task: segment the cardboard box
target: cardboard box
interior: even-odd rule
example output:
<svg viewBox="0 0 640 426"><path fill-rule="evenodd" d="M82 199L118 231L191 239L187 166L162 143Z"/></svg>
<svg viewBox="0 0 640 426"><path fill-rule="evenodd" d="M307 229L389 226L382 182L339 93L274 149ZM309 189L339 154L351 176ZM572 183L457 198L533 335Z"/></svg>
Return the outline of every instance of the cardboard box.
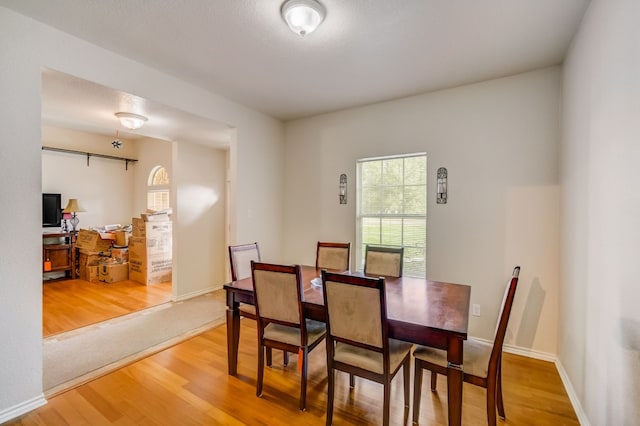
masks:
<svg viewBox="0 0 640 426"><path fill-rule="evenodd" d="M146 285L152 285L172 281L172 260L168 259L130 259L129 264L129 279L136 282Z"/></svg>
<svg viewBox="0 0 640 426"><path fill-rule="evenodd" d="M77 248L96 252L107 251L110 249L112 242L110 239L103 239L98 232L84 229L81 229L77 235L76 244Z"/></svg>
<svg viewBox="0 0 640 426"><path fill-rule="evenodd" d="M80 248L78 258L78 263L80 267L85 266L95 266L99 264L100 260L102 260L106 257L109 257L106 253L94 251L85 250Z"/></svg>
<svg viewBox="0 0 640 426"><path fill-rule="evenodd" d="M99 270L99 282L111 283L128 280L129 265L126 263L102 263L98 266Z"/></svg>
<svg viewBox="0 0 640 426"><path fill-rule="evenodd" d="M108 232L101 232L99 233L100 237L104 240L111 240L113 245L116 239L115 233L111 231L106 231Z"/></svg>
<svg viewBox="0 0 640 426"><path fill-rule="evenodd" d="M146 226L145 222L142 218L138 218L134 217L133 219L132 217L132 236L135 237L145 237L146 235Z"/></svg>
<svg viewBox="0 0 640 426"><path fill-rule="evenodd" d="M99 265L91 266L80 266L79 274L79 278L86 281L93 282L99 282Z"/></svg>
<svg viewBox="0 0 640 426"><path fill-rule="evenodd" d="M142 219L146 222L153 221L170 221L170 216L166 213L145 213L141 214Z"/></svg>
<svg viewBox="0 0 640 426"><path fill-rule="evenodd" d="M106 258L107 253L97 252L81 249L80 248L78 256L78 271L80 279L92 282L97 282L99 277L98 270L98 264Z"/></svg>
<svg viewBox="0 0 640 426"><path fill-rule="evenodd" d="M112 246L111 251L111 258L115 260L118 263L124 263L128 262L128 247Z"/></svg>
<svg viewBox="0 0 640 426"><path fill-rule="evenodd" d="M128 242L130 237L132 236L132 232L118 230L113 232L115 235L115 245L120 246L128 246Z"/></svg>
<svg viewBox="0 0 640 426"><path fill-rule="evenodd" d="M148 285L171 281L172 277L172 226L171 222L146 222L145 231L147 237L131 237L129 241L129 279L143 284Z"/></svg>

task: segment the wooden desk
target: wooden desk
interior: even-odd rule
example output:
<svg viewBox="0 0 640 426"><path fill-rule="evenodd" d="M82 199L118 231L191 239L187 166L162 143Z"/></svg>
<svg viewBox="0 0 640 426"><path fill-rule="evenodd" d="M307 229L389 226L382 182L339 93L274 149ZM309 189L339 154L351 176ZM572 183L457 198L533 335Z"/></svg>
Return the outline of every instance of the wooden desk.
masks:
<svg viewBox="0 0 640 426"><path fill-rule="evenodd" d="M43 242L42 248L43 274L50 272L65 272L65 279L76 279L76 267L75 244L76 233L72 232L48 232L42 234ZM50 262L51 267L48 271L44 269L44 261Z"/></svg>
<svg viewBox="0 0 640 426"><path fill-rule="evenodd" d="M448 417L450 425L461 425L461 417L463 377L462 365L463 355L463 342L467 337L470 297L470 286L439 282L418 278L386 278L386 295L389 337L414 343L447 350L448 366L447 382L448 386ZM250 278L229 283L224 286L227 298L227 324L228 374L237 375L237 364L240 321L239 302L254 304L252 282ZM320 270L310 266L302 266L302 276L304 287L304 311L305 317L325 322L325 313L322 289L311 285L310 280L320 275Z"/></svg>

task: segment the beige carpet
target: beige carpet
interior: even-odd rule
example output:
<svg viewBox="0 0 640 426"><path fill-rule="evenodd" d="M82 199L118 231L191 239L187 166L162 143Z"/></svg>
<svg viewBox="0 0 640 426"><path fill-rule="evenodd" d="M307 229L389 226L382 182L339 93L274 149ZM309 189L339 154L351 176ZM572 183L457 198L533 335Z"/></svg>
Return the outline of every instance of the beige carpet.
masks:
<svg viewBox="0 0 640 426"><path fill-rule="evenodd" d="M150 354L156 352L225 322L225 295L223 289L180 302L171 302L104 322L47 338L43 343L43 387L46 395L50 396L99 376Z"/></svg>

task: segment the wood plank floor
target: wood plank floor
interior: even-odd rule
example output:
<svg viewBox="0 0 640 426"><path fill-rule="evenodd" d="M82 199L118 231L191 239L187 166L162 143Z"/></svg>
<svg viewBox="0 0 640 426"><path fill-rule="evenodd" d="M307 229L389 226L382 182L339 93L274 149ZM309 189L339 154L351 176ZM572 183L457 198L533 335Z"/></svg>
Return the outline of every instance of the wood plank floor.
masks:
<svg viewBox="0 0 640 426"><path fill-rule="evenodd" d="M274 351L274 366L265 370L264 394L261 398L255 396L257 350L255 321L241 320L238 377L227 375L226 344L226 326L218 327L81 386L51 398L48 404L12 421L8 425L265 425L321 425L325 423L327 381L324 347L319 347L310 354L309 381L306 412L298 411L299 379L296 356L292 356L288 367L282 367L280 351ZM503 381L507 419L497 423L509 425L579 425L554 364L505 353ZM359 425L380 424L382 411L382 386L359 378L354 389L349 389L347 376L338 373L335 406L334 425ZM446 380L439 379L437 393L430 392L425 377L421 410L420 425L445 425L447 420ZM464 384L463 425L486 425L484 389ZM391 413L391 425L402 425L410 414L402 406L402 375L398 375L393 383Z"/></svg>
<svg viewBox="0 0 640 426"><path fill-rule="evenodd" d="M43 337L48 337L60 333L100 322L133 312L141 310L170 301L172 296L171 282L157 284L148 286L132 281L122 281L109 284L101 282L92 282L76 279L43 283Z"/></svg>

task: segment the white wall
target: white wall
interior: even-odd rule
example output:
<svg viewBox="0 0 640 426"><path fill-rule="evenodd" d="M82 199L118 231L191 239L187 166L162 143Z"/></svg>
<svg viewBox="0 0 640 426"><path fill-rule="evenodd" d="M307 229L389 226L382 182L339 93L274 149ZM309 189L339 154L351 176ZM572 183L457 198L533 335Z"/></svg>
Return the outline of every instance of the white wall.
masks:
<svg viewBox="0 0 640 426"><path fill-rule="evenodd" d="M225 151L183 142L174 143L173 179L178 183L171 188L175 193L174 232L182 237L174 243L174 295L176 299L181 299L222 287L225 282L226 256L225 231L225 219L226 155Z"/></svg>
<svg viewBox="0 0 640 426"><path fill-rule="evenodd" d="M355 241L355 161L361 158L419 152L427 152L428 173L427 277L437 280L465 283L472 285L472 302L481 304L482 316L470 318L470 335L491 339L507 279L516 263L522 266L521 279L506 342L547 355L556 353L556 330L559 269L559 202L557 149L559 134L560 68L550 68L516 76L290 122L285 126L286 146L285 261L313 264L317 240ZM448 167L449 200L447 205L435 204L436 171L438 167ZM348 205L338 204L338 183L340 173L348 174Z"/></svg>
<svg viewBox="0 0 640 426"><path fill-rule="evenodd" d="M1 199L6 203L11 202L12 208L0 210L0 277L0 368L0 422L26 411L42 403L41 245L41 73L44 68L54 69L206 118L226 123L237 129L237 143L232 156L242 167L237 167L234 184L239 188L231 214L238 238L251 241L262 241L266 255L277 256L282 246L282 175L280 159L283 155L282 124L264 115L141 64L90 44L0 7L0 94L9 101L0 103L0 159ZM244 214L239 214L240 209L260 212L250 219ZM261 182L260 193L254 196L251 184ZM174 235L174 241L181 241L179 233Z"/></svg>
<svg viewBox="0 0 640 426"><path fill-rule="evenodd" d="M108 224L119 224L126 225L131 223L135 169L138 163L130 163L127 170L125 162L91 156L87 167L87 156L49 151L43 150L42 155L42 192L62 193L62 207L64 208L69 198L76 198L85 212L78 213L79 228L101 227ZM138 158L134 153L134 143L123 139L123 148L117 151L113 149L111 143L114 138L95 134L46 126L42 130L42 142L44 146L130 158Z"/></svg>
<svg viewBox="0 0 640 426"><path fill-rule="evenodd" d="M559 326L559 360L569 380L573 396L583 411L582 423L597 425L638 425L640 421L640 312L638 305L640 290L637 272L633 269L640 251L640 173L637 166L640 153L640 30L638 24L640 2L633 0L593 0L571 48L564 69L564 125L562 143L563 252L561 306Z"/></svg>

